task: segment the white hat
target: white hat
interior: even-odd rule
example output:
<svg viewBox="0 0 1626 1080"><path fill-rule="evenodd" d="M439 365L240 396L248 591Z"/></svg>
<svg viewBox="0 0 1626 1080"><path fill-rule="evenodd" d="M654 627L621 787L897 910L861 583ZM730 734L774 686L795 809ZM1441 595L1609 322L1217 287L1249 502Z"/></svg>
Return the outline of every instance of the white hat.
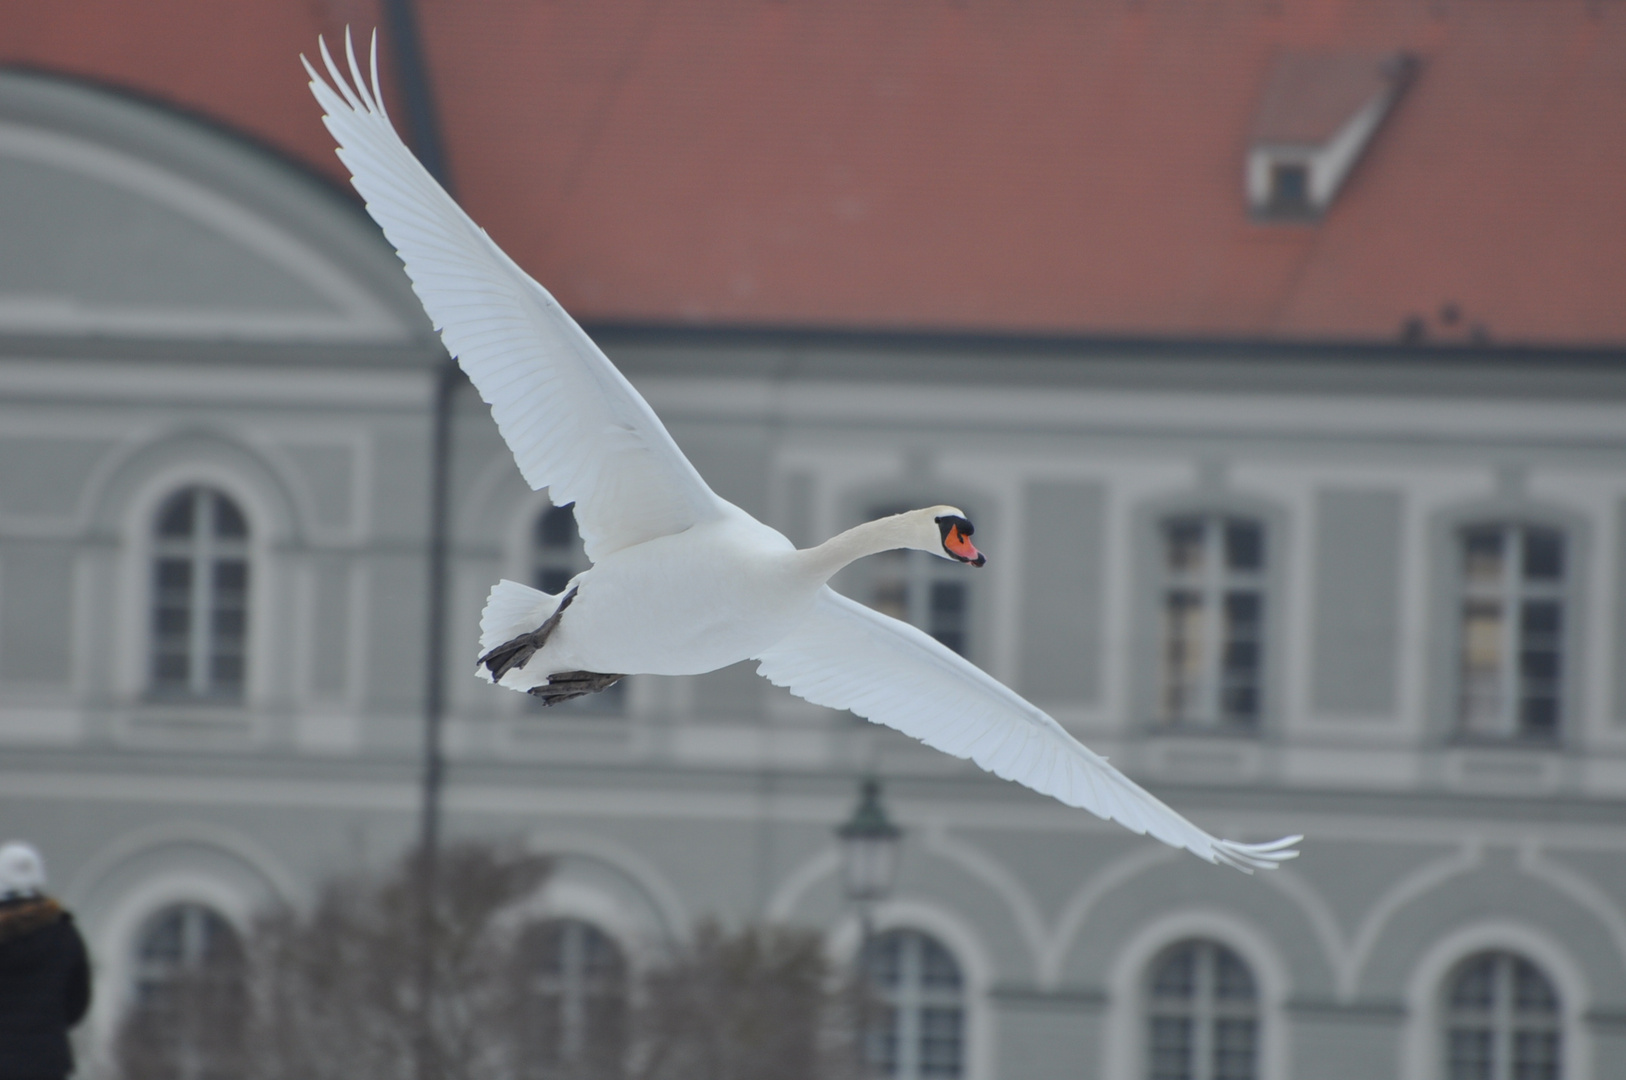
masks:
<svg viewBox="0 0 1626 1080"><path fill-rule="evenodd" d="M37 850L27 843L13 841L0 846L0 900L41 894L46 882L43 860Z"/></svg>

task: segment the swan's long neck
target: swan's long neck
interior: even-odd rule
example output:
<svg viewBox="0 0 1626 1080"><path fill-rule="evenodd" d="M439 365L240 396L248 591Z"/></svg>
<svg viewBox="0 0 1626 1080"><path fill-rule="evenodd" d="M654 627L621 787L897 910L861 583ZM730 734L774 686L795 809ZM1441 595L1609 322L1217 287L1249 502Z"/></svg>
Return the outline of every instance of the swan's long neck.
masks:
<svg viewBox="0 0 1626 1080"><path fill-rule="evenodd" d="M916 531L910 514L900 514L864 523L848 530L815 547L799 551L798 555L809 573L822 582L826 581L841 569L860 558L885 551L917 546L911 541Z"/></svg>

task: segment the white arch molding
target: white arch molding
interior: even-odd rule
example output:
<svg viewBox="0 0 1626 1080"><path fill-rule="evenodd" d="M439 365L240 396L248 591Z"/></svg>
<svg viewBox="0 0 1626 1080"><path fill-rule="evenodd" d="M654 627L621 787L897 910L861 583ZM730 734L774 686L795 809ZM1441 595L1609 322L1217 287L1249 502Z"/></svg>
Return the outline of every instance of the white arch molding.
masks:
<svg viewBox="0 0 1626 1080"><path fill-rule="evenodd" d="M90 1035L91 1059L101 1070L109 1063L119 1021L128 1007L133 966L133 953L139 932L152 917L171 905L190 903L204 905L222 916L241 937L246 938L256 913L255 899L221 876L200 869L189 868L152 875L148 880L120 895L88 937L95 964L95 994L87 1028Z"/></svg>
<svg viewBox="0 0 1626 1080"><path fill-rule="evenodd" d="M612 918L623 918L624 944L634 938L673 941L687 938L692 925L688 910L675 886L653 862L630 846L588 831L544 829L527 834L524 847L534 854L564 859L573 856L607 867L628 883L654 918L653 922L634 913L622 898L615 898L598 886L557 878L545 883L535 899L538 911L550 911L549 904L562 905L557 911L588 917L589 904L599 899L611 898L606 910L612 911Z"/></svg>
<svg viewBox="0 0 1626 1080"><path fill-rule="evenodd" d="M283 669L285 658L276 632L288 619L288 574L275 555L294 529L278 499L262 489L261 483L228 463L200 457L161 465L127 492L118 528L123 540L118 558L119 582L112 617L121 646L113 655L112 687L121 700L138 701L146 687L151 628L153 535L158 506L173 493L193 485L214 488L231 498L241 509L249 526L250 572L248 594L250 662L247 666L243 706L250 707L263 701L275 684L270 672ZM266 468L263 461L235 440L223 440ZM161 438L141 447L158 448L169 439Z"/></svg>
<svg viewBox="0 0 1626 1080"><path fill-rule="evenodd" d="M1565 948L1543 929L1517 920L1495 919L1475 922L1444 935L1422 952L1414 966L1406 987L1407 1012L1396 1075L1402 1080L1446 1080L1443 1073L1444 1049L1440 1038L1442 993L1446 976L1457 964L1475 954L1489 950L1511 952L1531 961L1555 984L1560 995L1563 1075L1567 1080L1586 1080L1593 1076L1593 1046L1583 1018L1593 998L1582 967Z"/></svg>
<svg viewBox="0 0 1626 1080"><path fill-rule="evenodd" d="M1193 938L1216 941L1236 953L1249 965L1259 991L1260 1040L1258 1080L1292 1080L1291 1047L1283 1006L1291 990L1289 971L1267 934L1250 922L1219 909L1195 908L1169 913L1144 925L1121 946L1110 968L1108 1009L1104 1020L1101 1071L1102 1080L1140 1080L1145 1074L1145 984L1149 963L1167 947Z"/></svg>
<svg viewBox="0 0 1626 1080"><path fill-rule="evenodd" d="M192 221L293 277L332 303L338 310L271 311L146 308L134 305L85 306L65 297L28 298L22 303L0 303L0 321L15 331L58 334L115 333L142 336L221 337L255 340L280 339L345 342L370 341L397 343L408 340L408 330L387 308L306 242L271 224L252 208L154 163L87 140L38 127L0 122L0 156L35 162L134 194Z"/></svg>

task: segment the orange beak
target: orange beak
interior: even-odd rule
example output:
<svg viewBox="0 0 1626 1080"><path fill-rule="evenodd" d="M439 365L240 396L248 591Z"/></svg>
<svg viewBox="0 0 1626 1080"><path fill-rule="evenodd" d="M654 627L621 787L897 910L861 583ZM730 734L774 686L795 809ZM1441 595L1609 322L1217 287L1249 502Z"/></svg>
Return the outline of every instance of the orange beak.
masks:
<svg viewBox="0 0 1626 1080"><path fill-rule="evenodd" d="M969 539L962 535L958 527L954 526L950 528L944 540L944 546L952 554L964 561L980 568L986 561L985 557L976 549Z"/></svg>

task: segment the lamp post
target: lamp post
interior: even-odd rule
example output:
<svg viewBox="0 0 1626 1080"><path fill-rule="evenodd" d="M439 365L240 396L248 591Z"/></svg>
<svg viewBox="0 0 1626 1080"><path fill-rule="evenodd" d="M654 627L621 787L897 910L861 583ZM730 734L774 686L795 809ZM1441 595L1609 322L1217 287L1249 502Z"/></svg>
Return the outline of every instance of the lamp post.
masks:
<svg viewBox="0 0 1626 1080"><path fill-rule="evenodd" d="M881 782L873 776L862 780L859 801L850 819L837 828L836 833L841 843L844 887L848 899L857 907L860 919L861 938L858 956L859 979L858 988L857 1045L860 1074L868 1077L870 1070L870 1037L869 1006L873 928L872 917L873 905L890 894L896 878L902 830L887 818L881 799Z"/></svg>

